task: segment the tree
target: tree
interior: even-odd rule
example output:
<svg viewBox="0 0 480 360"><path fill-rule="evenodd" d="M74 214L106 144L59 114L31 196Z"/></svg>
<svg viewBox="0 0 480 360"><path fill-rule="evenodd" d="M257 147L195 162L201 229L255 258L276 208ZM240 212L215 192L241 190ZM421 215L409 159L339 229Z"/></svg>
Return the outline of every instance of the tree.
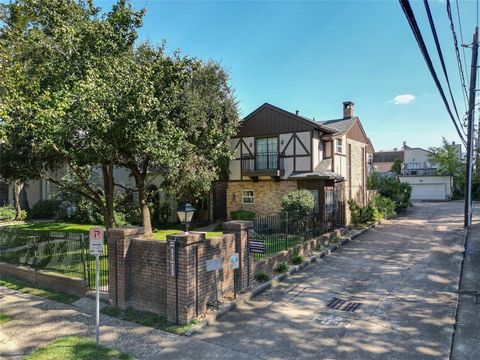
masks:
<svg viewBox="0 0 480 360"><path fill-rule="evenodd" d="M93 107L83 96L87 87L95 87L98 82L95 76L108 71L111 60L133 49L143 12L135 12L127 1L119 0L108 14L102 15L91 1L80 1L43 2L39 0L20 0L1 6L0 51L0 69L2 76L0 83L0 114L5 142L1 156L3 177L20 179L43 178L56 184L62 189L74 191L91 201L104 216L106 227L113 226L113 170L116 159L116 149L101 141L108 128L108 114L101 108ZM100 166L103 176L103 186L98 186L91 176L96 166Z"/></svg>
<svg viewBox="0 0 480 360"><path fill-rule="evenodd" d="M177 52L170 56L165 56L163 47L156 49L144 43L122 66L128 74L121 75L122 79L129 79L128 92L118 113L118 121L112 131L116 140L119 157L118 164L129 169L135 180L143 222L147 235L151 231L149 210L146 191L149 177L153 174L161 175L164 180L162 186L178 199L187 198L192 202L210 191L213 182L218 179L220 174L228 169L228 161L231 157L229 140L236 130L239 117L236 103L225 72L218 64L212 62L206 63L199 60L180 56Z"/></svg>
<svg viewBox="0 0 480 360"><path fill-rule="evenodd" d="M305 189L301 189L289 193L284 196L282 200L281 206L283 211L288 212L297 212L301 214L309 214L313 211L315 204L314 198L311 192Z"/></svg>
<svg viewBox="0 0 480 360"><path fill-rule="evenodd" d="M450 143L443 137L442 140L442 146L438 147L433 147L429 149L431 153L429 156L429 161L437 166L436 173L438 175L447 175L453 177L454 189L458 192L463 193L465 181L465 166L458 154L457 146Z"/></svg>
<svg viewBox="0 0 480 360"><path fill-rule="evenodd" d="M391 167L391 171L398 175L400 175L402 170L402 160L399 158L398 158L394 160L394 162Z"/></svg>

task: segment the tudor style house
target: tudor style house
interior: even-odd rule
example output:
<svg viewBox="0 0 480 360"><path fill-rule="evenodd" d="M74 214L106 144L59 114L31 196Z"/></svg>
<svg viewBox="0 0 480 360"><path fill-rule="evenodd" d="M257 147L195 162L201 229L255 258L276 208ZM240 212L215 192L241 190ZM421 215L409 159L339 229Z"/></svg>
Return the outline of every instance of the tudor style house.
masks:
<svg viewBox="0 0 480 360"><path fill-rule="evenodd" d="M368 164L373 149L358 118L354 116L354 102L345 102L341 119L325 121L316 121L265 103L243 119L236 137L231 139L231 145L236 158L230 161L230 174L226 187L226 210L228 215L234 210L250 210L261 216L278 214L281 210L281 202L284 195L297 189L306 189L312 192L315 200L315 208L320 217L328 221L335 207L349 199L354 199L359 204L364 205L368 202L366 189Z"/></svg>

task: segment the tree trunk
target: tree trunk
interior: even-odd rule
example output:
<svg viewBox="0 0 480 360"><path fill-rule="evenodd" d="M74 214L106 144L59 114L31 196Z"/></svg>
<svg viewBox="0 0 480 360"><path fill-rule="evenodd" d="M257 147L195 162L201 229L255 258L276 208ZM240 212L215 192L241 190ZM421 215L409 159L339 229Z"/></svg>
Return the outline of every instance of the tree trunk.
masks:
<svg viewBox="0 0 480 360"><path fill-rule="evenodd" d="M145 182L144 176L139 172L137 168L132 168L132 173L135 179L139 197L139 203L142 219L142 225L144 226L145 234L147 237L152 235L152 230L150 210L148 206L148 200L146 195Z"/></svg>
<svg viewBox="0 0 480 360"><path fill-rule="evenodd" d="M23 188L24 184L24 183L19 180L15 180L14 183L14 199L15 209L16 213L15 220L22 220L21 217L21 207L20 194Z"/></svg>
<svg viewBox="0 0 480 360"><path fill-rule="evenodd" d="M114 187L113 166L113 162L108 164L102 164L103 180L104 185L105 203L105 208L103 212L105 227L108 229L112 228L115 224L114 211Z"/></svg>

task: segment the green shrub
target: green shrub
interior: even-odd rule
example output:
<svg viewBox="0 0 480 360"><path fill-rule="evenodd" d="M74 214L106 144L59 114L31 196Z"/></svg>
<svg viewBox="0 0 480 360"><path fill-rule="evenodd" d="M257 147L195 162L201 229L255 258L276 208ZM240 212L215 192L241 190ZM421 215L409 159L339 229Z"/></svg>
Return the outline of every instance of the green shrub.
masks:
<svg viewBox="0 0 480 360"><path fill-rule="evenodd" d="M373 173L369 176L368 183L368 189L376 189L381 196L391 199L395 204L395 211L400 212L406 210L411 204L410 200L411 194L412 189L410 184L406 183L402 183L393 177L387 176L383 176L377 173Z"/></svg>
<svg viewBox="0 0 480 360"><path fill-rule="evenodd" d="M275 272L278 273L284 273L288 271L288 264L285 262L280 262L278 263L277 263L274 269Z"/></svg>
<svg viewBox="0 0 480 360"><path fill-rule="evenodd" d="M254 219L256 215L256 213L251 211L245 210L236 210L238 211L234 211L230 212L231 217L233 220L237 220L250 221Z"/></svg>
<svg viewBox="0 0 480 360"><path fill-rule="evenodd" d="M261 283L268 281L270 278L270 277L265 271L261 271L257 273L256 272L255 277L256 281L260 282Z"/></svg>
<svg viewBox="0 0 480 360"><path fill-rule="evenodd" d="M55 219L60 212L60 201L52 199L47 200L41 200L35 203L31 208L28 214L29 219Z"/></svg>
<svg viewBox="0 0 480 360"><path fill-rule="evenodd" d="M351 221L355 227L360 224L364 224L373 222L378 221L382 219L382 213L376 208L374 204L371 203L364 207L359 206L352 198L348 201L350 212L351 217Z"/></svg>
<svg viewBox="0 0 480 360"><path fill-rule="evenodd" d="M127 191L122 193L117 193L115 196L115 222L117 226L130 225L140 225L142 222L140 208L137 201L135 201L134 196L132 191Z"/></svg>
<svg viewBox="0 0 480 360"><path fill-rule="evenodd" d="M375 197L375 204L377 208L385 219L387 219L391 218L396 215L395 208L395 202L390 199L379 194L378 193Z"/></svg>
<svg viewBox="0 0 480 360"><path fill-rule="evenodd" d="M295 212L308 214L312 212L314 208L315 204L314 202L314 198L310 191L304 189L296 190L285 195L282 199L282 210L288 212Z"/></svg>
<svg viewBox="0 0 480 360"><path fill-rule="evenodd" d="M0 207L0 219L2 219L4 221L10 221L15 219L16 213L14 207L10 206L7 205L7 206Z"/></svg>
<svg viewBox="0 0 480 360"><path fill-rule="evenodd" d="M58 214L57 218L64 221L87 224L103 224L104 220L103 216L99 210L93 205L93 203L75 194L66 193L62 195L63 201Z"/></svg>
<svg viewBox="0 0 480 360"><path fill-rule="evenodd" d="M302 255L297 255L299 254L292 256L290 260L291 263L295 265L299 265L303 263L304 259Z"/></svg>

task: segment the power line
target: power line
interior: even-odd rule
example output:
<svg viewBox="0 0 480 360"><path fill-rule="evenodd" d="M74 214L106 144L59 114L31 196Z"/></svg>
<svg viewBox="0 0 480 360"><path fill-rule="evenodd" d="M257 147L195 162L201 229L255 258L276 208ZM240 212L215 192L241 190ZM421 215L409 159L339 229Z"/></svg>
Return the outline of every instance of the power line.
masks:
<svg viewBox="0 0 480 360"><path fill-rule="evenodd" d="M464 70L462 66L462 63L459 49L458 44L457 36L455 30L451 9L450 0L447 0L447 6L446 4L448 17L450 21L450 26L453 38L455 51L456 52L457 64L459 71L462 86L463 90L462 94L464 99L466 109L469 106L467 105L468 99L468 95L464 74ZM460 23L460 18L459 21Z"/></svg>
<svg viewBox="0 0 480 360"><path fill-rule="evenodd" d="M428 0L424 0L424 4L431 29L434 38L435 44L442 68L447 84L450 96L455 112L457 119L460 123L460 118L454 97L452 92L450 83L445 63L441 47L439 41L438 36L433 19L429 5Z"/></svg>
<svg viewBox="0 0 480 360"><path fill-rule="evenodd" d="M459 26L461 41L462 44L464 44L462 27L461 24L461 20L459 6L459 0L456 0L457 17L458 17ZM467 82L469 82L469 78L468 69L466 61L465 48L462 46L463 59L466 77L467 78ZM449 3L449 0L447 0L447 3Z"/></svg>
<svg viewBox="0 0 480 360"><path fill-rule="evenodd" d="M439 92L441 96L445 106L456 129L458 136L466 147L466 142L453 115L445 95L444 91L434 68L429 54L422 36L414 15L413 11L409 2L409 0L399 0L401 6L405 14L415 38L425 60Z"/></svg>

